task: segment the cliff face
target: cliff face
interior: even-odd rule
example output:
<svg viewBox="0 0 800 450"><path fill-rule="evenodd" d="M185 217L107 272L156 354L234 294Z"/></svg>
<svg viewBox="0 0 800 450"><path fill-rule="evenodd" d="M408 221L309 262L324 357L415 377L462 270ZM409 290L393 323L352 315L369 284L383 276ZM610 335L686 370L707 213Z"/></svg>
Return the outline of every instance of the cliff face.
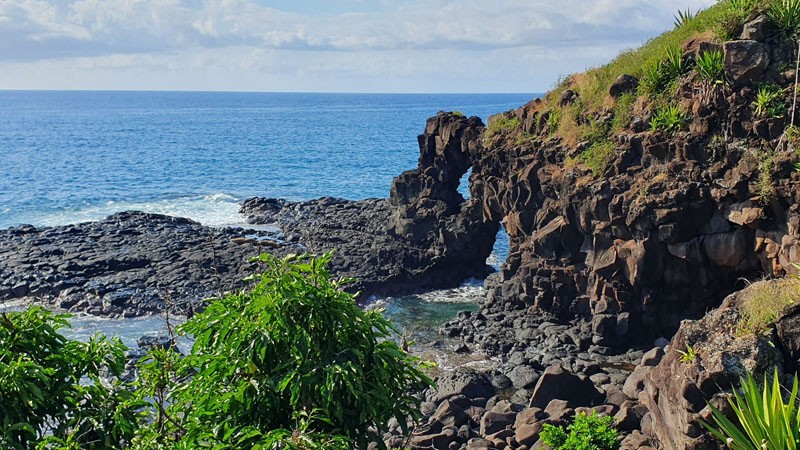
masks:
<svg viewBox="0 0 800 450"><path fill-rule="evenodd" d="M733 295L717 310L723 299L757 279L797 274L800 261L800 134L792 124L800 124L800 115L790 107L795 90L795 46L763 16L756 16L737 30L738 39L720 42L702 34L684 42L676 57L682 67L691 67L706 52L720 58L717 80L707 78L696 68L681 71L667 89L654 97L636 90L640 80L621 73L599 101L582 98L586 80L576 75L543 99L493 117L481 132L462 135L461 148L468 148L469 158L457 159L449 172L422 155L420 171L426 161L432 173L463 174L471 166L470 199L461 205L475 224L503 224L509 236L511 252L499 272L487 278L488 295L479 314L462 314L441 330L502 359L494 377L507 377L515 390L510 402L521 407L508 446L537 442L538 433L527 433L544 421L558 421L552 401L541 415L534 382L563 369L593 383L605 400L581 406L610 409L627 435L622 448L704 449L718 447L697 420L708 417L707 401L723 405L724 391L747 371L759 372L776 366L785 374L799 366L795 310L787 312L765 336L737 331L742 318L741 294ZM427 125L442 131L457 118L442 113ZM689 365L677 350L696 348L699 356ZM671 346L663 339L646 355L656 337L674 337ZM482 437L504 448L498 440L480 431ZM400 215L414 222L413 209ZM537 417L519 425L521 417ZM409 226L395 220L395 229ZM395 187L406 186L402 176Z"/></svg>
<svg viewBox="0 0 800 450"><path fill-rule="evenodd" d="M470 202L480 204L484 222L502 222L510 237L511 252L500 273L489 279L490 294L483 312L527 311L531 314L549 313L561 319L583 318L592 322L594 345L625 346L633 340L673 335L681 319L698 317L742 285L741 280L792 272L791 262L800 262L800 174L795 165L799 156L782 134L791 117L759 118L754 109L758 83L773 80L786 87L795 74L783 72L790 55L782 43L746 41L762 50L773 63L732 61L725 66L728 76L749 71L751 79L745 85L711 85L690 74L679 81L673 100L691 114L683 132L654 131L641 125L650 122L654 110L636 107L622 132L611 137L607 168L600 174L592 172L580 159L592 142L579 142L574 146L549 135L547 105L539 100L489 120L491 132L493 123L520 123L515 128L487 138L487 133L472 143L479 153L473 159ZM568 90L561 102L575 101L576 93ZM737 41L722 45L732 49ZM578 120L598 120L587 116Z"/></svg>

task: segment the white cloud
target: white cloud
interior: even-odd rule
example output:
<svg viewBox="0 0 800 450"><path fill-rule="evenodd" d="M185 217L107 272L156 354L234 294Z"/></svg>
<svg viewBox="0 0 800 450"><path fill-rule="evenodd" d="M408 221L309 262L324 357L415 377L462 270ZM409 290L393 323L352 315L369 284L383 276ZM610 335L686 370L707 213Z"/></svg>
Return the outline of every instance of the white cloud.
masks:
<svg viewBox="0 0 800 450"><path fill-rule="evenodd" d="M590 66L671 26L672 16L679 8L709 6L714 0L584 0L384 0L367 11L318 14L283 11L260 5L254 0L82 0L76 1L0 0L0 87L39 86L43 67L74 74L68 80L105 80L105 84L131 82L130 72L154 84L191 69L197 79L221 82L220 89L236 89L229 75L234 67L243 90L258 85L259 75L269 78L274 90L289 89L308 80L301 88L317 90L346 90L352 79L382 78L396 86L408 86L411 80L426 86L435 81L423 77L446 75L470 90L503 90L477 87L475 78L495 76L518 77L515 84L501 83L516 91L528 83L537 83L527 90L543 89L542 83L560 73ZM308 10L324 0L309 1ZM176 88L165 80L160 88ZM331 83L316 89L312 83ZM107 78L115 72L117 80ZM53 83L54 88L69 87Z"/></svg>

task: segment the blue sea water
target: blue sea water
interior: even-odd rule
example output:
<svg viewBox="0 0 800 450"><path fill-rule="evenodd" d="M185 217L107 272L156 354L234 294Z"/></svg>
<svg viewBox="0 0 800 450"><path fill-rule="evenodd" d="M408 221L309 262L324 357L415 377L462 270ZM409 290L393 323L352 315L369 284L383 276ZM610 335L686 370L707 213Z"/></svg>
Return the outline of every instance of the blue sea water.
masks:
<svg viewBox="0 0 800 450"><path fill-rule="evenodd" d="M457 110L482 117L520 106L536 95L532 94L413 95L343 94L54 91L0 91L0 229L20 224L55 225L99 219L119 210L136 209L185 216L213 226L238 223L238 201L251 196L279 197L296 200L327 196L355 199L387 196L393 176L416 166L418 151L416 136L424 130L425 120L440 110Z"/></svg>
<svg viewBox="0 0 800 450"><path fill-rule="evenodd" d="M55 91L0 91L0 229L25 223L42 227L100 219L118 211L131 209L188 217L211 226L241 225L243 218L237 213L241 200L255 195L300 200L329 196L356 199L387 196L393 177L416 166L418 155L417 135L423 132L426 119L442 110L478 116L485 120L489 115L515 108L534 98L537 94L335 94ZM376 303L401 328L424 340L436 340L432 328L464 309L472 309L482 294L479 280L459 288L400 298L378 299ZM139 335L163 332L163 318L145 318L122 322L93 318L75 318L75 336L84 337L97 331L120 334L131 345ZM508 248L501 234L491 263L499 264Z"/></svg>

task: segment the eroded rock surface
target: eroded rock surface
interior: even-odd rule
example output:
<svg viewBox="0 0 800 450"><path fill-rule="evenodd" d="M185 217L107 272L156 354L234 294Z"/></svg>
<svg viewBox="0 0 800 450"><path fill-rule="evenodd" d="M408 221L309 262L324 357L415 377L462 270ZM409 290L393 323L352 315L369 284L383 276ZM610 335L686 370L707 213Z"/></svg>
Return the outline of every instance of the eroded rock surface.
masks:
<svg viewBox="0 0 800 450"><path fill-rule="evenodd" d="M265 250L285 255L293 246L279 244L272 240L258 240L251 230L209 228L191 220L160 215L130 212L116 214L102 221L51 228L17 227L0 231L0 299L32 298L70 310L112 317L121 316L129 317L162 311L169 306L176 312L189 312L201 299L243 286L242 279L255 267L245 261Z"/></svg>

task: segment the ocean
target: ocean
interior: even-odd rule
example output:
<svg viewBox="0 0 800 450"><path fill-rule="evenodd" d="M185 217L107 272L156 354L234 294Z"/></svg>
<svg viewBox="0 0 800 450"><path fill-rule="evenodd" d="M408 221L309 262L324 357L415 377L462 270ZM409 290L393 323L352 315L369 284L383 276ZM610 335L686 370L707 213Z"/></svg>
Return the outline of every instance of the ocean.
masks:
<svg viewBox="0 0 800 450"><path fill-rule="evenodd" d="M0 229L23 224L50 226L97 220L119 211L134 210L187 217L211 226L243 226L238 210L241 200L254 196L304 200L325 196L357 199L387 197L393 177L416 166L418 155L417 135L423 132L426 119L441 110L456 111L486 119L489 115L519 107L538 94L359 94L77 91L0 91ZM461 288L398 299L376 299L399 327L426 333L462 309L472 309L482 294L479 280L473 280ZM129 339L153 328L153 318L120 324L88 318L75 321L77 334L95 331L118 332ZM499 264L507 251L507 239L501 235L490 263Z"/></svg>

